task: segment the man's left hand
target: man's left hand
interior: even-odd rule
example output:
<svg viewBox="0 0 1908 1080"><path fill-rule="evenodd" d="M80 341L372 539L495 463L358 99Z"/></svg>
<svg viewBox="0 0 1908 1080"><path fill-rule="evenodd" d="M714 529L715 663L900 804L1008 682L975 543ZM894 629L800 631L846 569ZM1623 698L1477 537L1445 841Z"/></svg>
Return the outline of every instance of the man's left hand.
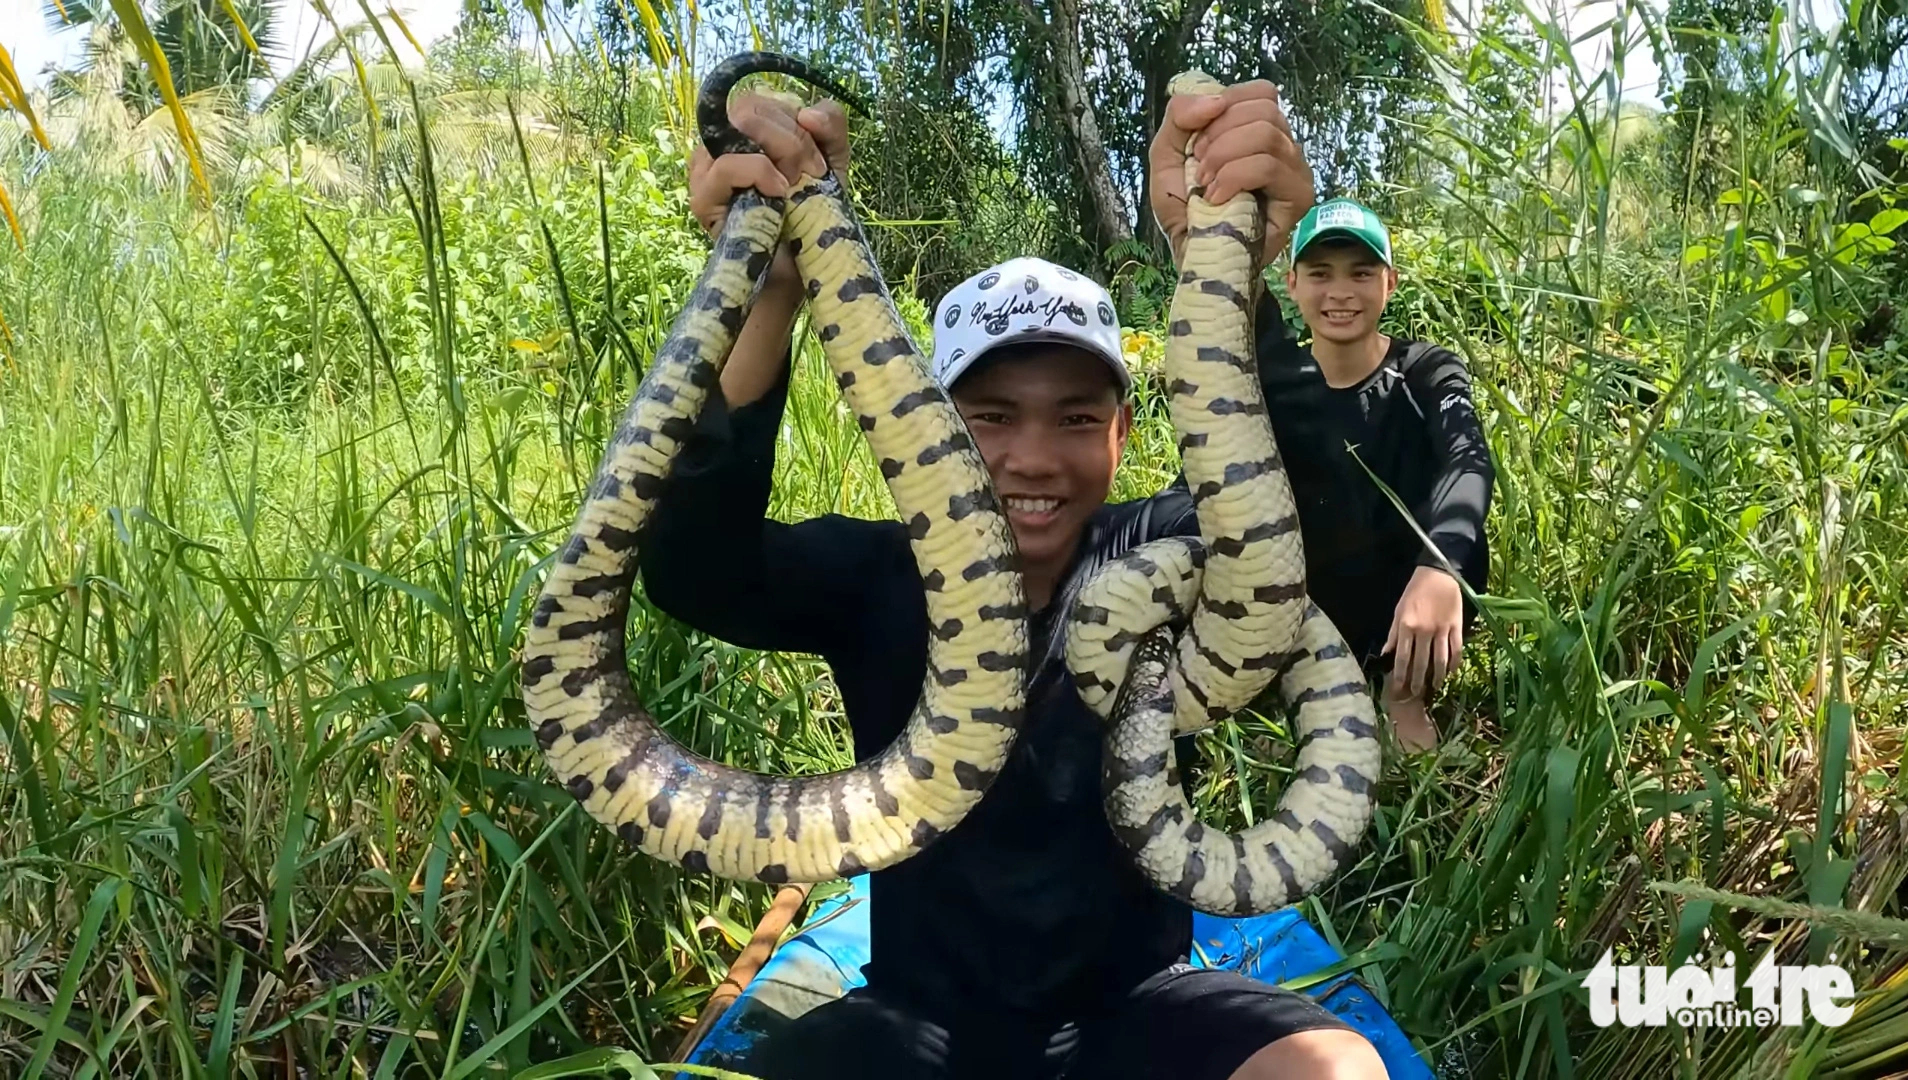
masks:
<svg viewBox="0 0 1908 1080"><path fill-rule="evenodd" d="M1382 652L1394 654L1390 679L1396 696L1422 700L1439 685L1461 657L1462 645L1462 592L1456 577L1440 569L1419 565L1396 607L1392 626Z"/></svg>
<svg viewBox="0 0 1908 1080"><path fill-rule="evenodd" d="M1178 261L1183 252L1188 192L1185 165L1189 140L1200 170L1198 180L1209 203L1220 204L1242 191L1258 192L1266 218L1264 260L1269 264L1315 199L1315 180L1279 103L1277 89L1269 82L1258 80L1230 86L1217 95L1177 95L1171 98L1150 149L1151 208Z"/></svg>

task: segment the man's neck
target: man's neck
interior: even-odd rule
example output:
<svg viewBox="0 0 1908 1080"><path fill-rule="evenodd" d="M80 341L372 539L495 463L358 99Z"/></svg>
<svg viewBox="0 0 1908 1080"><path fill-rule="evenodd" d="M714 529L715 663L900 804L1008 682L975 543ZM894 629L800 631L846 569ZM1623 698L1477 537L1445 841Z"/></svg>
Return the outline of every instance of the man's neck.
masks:
<svg viewBox="0 0 1908 1080"><path fill-rule="evenodd" d="M1023 583L1029 615L1036 615L1043 611L1051 601L1066 567L1028 566L1023 570Z"/></svg>
<svg viewBox="0 0 1908 1080"><path fill-rule="evenodd" d="M1089 529L1083 531L1072 543L1064 560L1058 559L1032 564L1023 561L1021 568L1024 592L1028 613L1034 617L1044 612L1062 589L1080 559Z"/></svg>
<svg viewBox="0 0 1908 1080"><path fill-rule="evenodd" d="M1335 389L1355 385L1369 376L1379 367L1390 348L1391 340L1387 335L1374 333L1358 341L1347 343L1332 342L1314 338L1311 351L1328 385Z"/></svg>

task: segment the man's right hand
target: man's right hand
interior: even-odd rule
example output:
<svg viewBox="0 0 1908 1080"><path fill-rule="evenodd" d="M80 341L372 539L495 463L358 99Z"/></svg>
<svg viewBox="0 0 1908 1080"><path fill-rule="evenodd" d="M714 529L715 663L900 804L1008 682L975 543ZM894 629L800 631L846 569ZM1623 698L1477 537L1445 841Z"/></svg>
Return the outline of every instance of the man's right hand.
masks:
<svg viewBox="0 0 1908 1080"><path fill-rule="evenodd" d="M699 141L689 163L690 208L712 239L720 229L735 191L753 187L768 197L783 197L803 175L819 177L831 168L845 177L850 161L846 114L838 103L828 99L804 109L783 99L759 93L740 94L729 106L730 118L736 129L762 149L762 154L728 154L715 159ZM798 286L793 260L785 245L778 255L771 286Z"/></svg>
<svg viewBox="0 0 1908 1080"><path fill-rule="evenodd" d="M752 187L769 197L784 197L803 175L819 177L831 168L845 178L850 161L846 114L839 104L828 99L806 109L779 97L753 93L738 95L728 106L732 124L763 151L758 154L727 154L715 159L699 141L689 162L690 209L712 238L719 232L735 192ZM793 255L786 243L780 244L768 278L720 376L720 387L730 408L745 405L767 393L780 376L795 313L805 295Z"/></svg>
<svg viewBox="0 0 1908 1080"><path fill-rule="evenodd" d="M1243 190L1256 192L1265 215L1264 262L1272 263L1315 198L1315 179L1280 104L1276 87L1262 79L1226 87L1222 93L1207 95L1184 94L1171 97L1148 154L1152 180L1151 201L1155 219L1172 248L1175 264L1182 258L1187 219L1185 165L1189 139L1193 155L1199 159L1206 199L1219 205Z"/></svg>

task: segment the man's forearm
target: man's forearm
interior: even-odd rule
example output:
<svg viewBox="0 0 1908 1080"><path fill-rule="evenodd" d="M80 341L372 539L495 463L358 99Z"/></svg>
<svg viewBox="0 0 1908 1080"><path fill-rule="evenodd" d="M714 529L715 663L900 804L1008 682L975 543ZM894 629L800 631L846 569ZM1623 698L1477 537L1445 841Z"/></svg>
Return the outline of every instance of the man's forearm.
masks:
<svg viewBox="0 0 1908 1080"><path fill-rule="evenodd" d="M747 405L759 399L777 383L784 357L791 355L790 342L793 320L804 296L792 257L785 249L777 255L777 263L737 337L732 353L720 376L720 384L724 399L732 410Z"/></svg>

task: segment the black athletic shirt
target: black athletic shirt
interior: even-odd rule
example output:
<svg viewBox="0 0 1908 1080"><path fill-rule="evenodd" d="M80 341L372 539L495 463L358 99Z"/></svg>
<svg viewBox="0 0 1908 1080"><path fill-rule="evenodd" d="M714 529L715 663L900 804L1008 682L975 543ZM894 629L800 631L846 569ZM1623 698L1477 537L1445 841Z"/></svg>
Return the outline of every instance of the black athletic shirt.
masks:
<svg viewBox="0 0 1908 1080"><path fill-rule="evenodd" d="M1485 592L1489 559L1485 526L1495 479L1492 458L1473 403L1470 376L1461 359L1445 347L1395 338L1380 365L1357 385L1330 388L1309 350L1297 346L1284 323L1275 297L1265 294L1258 304L1258 364L1276 439L1294 489L1306 554L1308 594L1329 616L1370 671L1387 637L1399 597L1418 567L1442 565L1371 477L1376 476L1408 508L1425 534L1477 593Z"/></svg>
<svg viewBox="0 0 1908 1080"><path fill-rule="evenodd" d="M1189 953L1190 909L1146 883L1106 824L1100 796L1101 723L1068 685L1050 623L1081 581L1105 560L1157 537L1198 533L1184 479L1151 498L1103 507L1090 523L1072 572L1052 603L1031 618L1034 655L1043 658L1030 689L1027 723L995 785L962 823L914 858L872 875L870 984L932 1016L1056 1025L1093 1008ZM791 525L767 519L775 445L787 399L786 361L781 380L762 400L730 412L717 387L676 465L641 551L646 595L663 613L741 647L818 655L832 667L859 761L877 753L898 735L915 705L924 675L928 629L924 593L902 525L830 515ZM1406 504L1430 500L1429 530L1461 565L1481 548L1482 509L1464 501L1476 485L1465 447L1483 445L1468 407L1400 403L1415 370L1440 371L1442 401L1463 393L1462 365L1393 362L1426 355L1396 348L1364 394L1314 394L1324 383L1279 328L1275 299L1261 302L1262 373L1275 398L1274 423L1300 495L1313 592L1339 625L1385 625L1398 596L1371 597L1367 585L1331 576L1340 554L1353 572L1382 582L1396 576L1379 561L1401 543L1362 535L1370 501L1336 490L1343 441L1376 439L1384 463L1399 462ZM1421 430L1416 411L1455 421L1423 439L1403 429ZM1367 619L1331 610L1338 602L1384 606ZM1405 577L1417 558L1404 548ZM1354 521L1313 519L1341 513Z"/></svg>

